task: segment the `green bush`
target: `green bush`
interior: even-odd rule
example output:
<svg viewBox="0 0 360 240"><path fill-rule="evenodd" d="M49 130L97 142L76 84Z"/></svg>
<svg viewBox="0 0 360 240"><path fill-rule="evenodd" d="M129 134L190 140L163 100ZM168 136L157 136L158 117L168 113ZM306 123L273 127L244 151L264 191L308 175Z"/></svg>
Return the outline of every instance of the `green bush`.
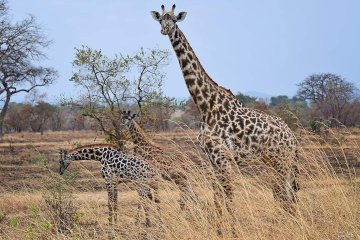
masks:
<svg viewBox="0 0 360 240"><path fill-rule="evenodd" d="M330 120L322 119L323 118L319 118L312 120L310 123L310 129L313 133L318 134L320 134L322 131L327 129L330 128L331 123Z"/></svg>

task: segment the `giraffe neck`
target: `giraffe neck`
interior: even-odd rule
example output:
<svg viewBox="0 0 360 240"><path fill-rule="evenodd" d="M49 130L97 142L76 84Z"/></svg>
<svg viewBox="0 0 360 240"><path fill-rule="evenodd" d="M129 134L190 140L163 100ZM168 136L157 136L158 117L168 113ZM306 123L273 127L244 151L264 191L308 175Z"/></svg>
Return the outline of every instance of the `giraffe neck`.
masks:
<svg viewBox="0 0 360 240"><path fill-rule="evenodd" d="M150 149L155 148L155 143L152 142L147 135L143 129L133 120L128 123L128 128L132 139L134 144L136 144L137 147L145 149Z"/></svg>
<svg viewBox="0 0 360 240"><path fill-rule="evenodd" d="M103 146L99 145L101 146L82 147L84 148L75 149L70 151L69 154L72 160L93 160L103 162L107 160L108 158L117 153L117 151L114 147L110 146Z"/></svg>
<svg viewBox="0 0 360 240"><path fill-rule="evenodd" d="M170 40L175 52L177 57L188 89L190 93L202 116L206 116L213 111L215 106L224 105L225 98L235 99L231 91L220 86L210 78L206 72L201 64L192 48L188 42L185 36L176 24L175 29L169 36ZM242 107L242 104L236 100L238 107Z"/></svg>

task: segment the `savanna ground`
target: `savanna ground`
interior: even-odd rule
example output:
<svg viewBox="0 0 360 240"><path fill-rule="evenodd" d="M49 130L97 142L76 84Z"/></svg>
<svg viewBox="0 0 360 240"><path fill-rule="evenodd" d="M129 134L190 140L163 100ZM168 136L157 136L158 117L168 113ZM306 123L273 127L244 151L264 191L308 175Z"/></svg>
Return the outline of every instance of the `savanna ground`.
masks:
<svg viewBox="0 0 360 240"><path fill-rule="evenodd" d="M64 132L47 132L42 135L35 133L15 133L5 135L0 145L0 239L105 239L109 237L117 239L137 239L145 237L151 239L232 239L235 235L240 239L360 239L360 140L360 129L343 129L331 131L325 136L316 136L304 131L296 131L301 144L300 155L300 190L296 217L287 213L274 201L269 185L271 177L270 171L254 162L239 172L235 169L233 186L235 190L235 194L232 214L224 209L222 217L216 214L210 180L211 170L205 165L192 165L194 170L188 172L199 199L196 203L188 201L185 210L181 210L178 203L179 192L172 182L161 182L160 203L159 210L151 203L151 227L146 228L143 223L143 211L138 209L139 200L135 191L128 185L120 184L119 203L119 221L116 225L109 227L107 217L107 197L100 172L100 163L87 161L73 162L63 176L58 175L58 148L69 148L86 144L103 142L103 135L92 131ZM197 145L195 132L183 129L178 131L152 134L156 142L165 148L190 160L198 160L205 159ZM217 229L221 229L222 237L218 235Z"/></svg>

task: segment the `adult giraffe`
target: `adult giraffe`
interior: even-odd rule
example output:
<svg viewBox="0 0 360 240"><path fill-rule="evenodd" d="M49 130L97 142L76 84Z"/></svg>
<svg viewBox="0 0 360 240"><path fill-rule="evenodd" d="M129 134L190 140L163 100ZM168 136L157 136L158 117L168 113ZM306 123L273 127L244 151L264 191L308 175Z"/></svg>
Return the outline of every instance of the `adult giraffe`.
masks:
<svg viewBox="0 0 360 240"><path fill-rule="evenodd" d="M296 192L300 188L295 179L297 171L296 163L297 157L296 151L297 143L295 136L288 126L281 119L246 107L235 98L231 91L220 86L210 78L204 69L186 38L176 23L185 19L187 13L181 11L178 15L174 15L175 3L171 10L167 12L162 4L162 13L151 11L152 17L161 24L161 33L168 36L175 51L188 89L202 116L202 125L199 138L202 147L209 157L228 200L232 201L231 172L232 161L235 160L239 166L254 158L259 158L276 171L276 179L272 188L274 196L287 209L292 209L291 205L297 201Z"/></svg>

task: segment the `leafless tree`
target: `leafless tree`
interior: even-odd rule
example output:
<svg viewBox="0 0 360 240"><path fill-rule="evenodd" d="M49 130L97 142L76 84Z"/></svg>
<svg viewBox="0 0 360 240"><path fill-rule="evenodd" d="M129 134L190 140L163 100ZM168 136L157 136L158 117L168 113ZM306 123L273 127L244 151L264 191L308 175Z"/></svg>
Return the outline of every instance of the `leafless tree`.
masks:
<svg viewBox="0 0 360 240"><path fill-rule="evenodd" d="M344 78L338 75L330 73L323 73L319 74L314 74L310 76L303 81L298 85L299 88L297 94L300 98L306 99L310 100L314 107L323 117L332 121L332 126L336 126L339 121L343 123L346 122L346 116L348 115L346 112L348 103L350 104L353 98L356 88L354 84L345 80Z"/></svg>
<svg viewBox="0 0 360 240"><path fill-rule="evenodd" d="M41 27L37 24L34 16L30 16L20 22L12 23L8 18L8 9L5 1L1 1L0 4L0 87L0 138L3 133L3 123L12 96L22 92L29 92L38 87L45 86L51 84L57 76L57 72L53 68L38 66L34 64L36 62L45 58L43 49L49 46L51 42L46 39L42 32Z"/></svg>
<svg viewBox="0 0 360 240"><path fill-rule="evenodd" d="M4 0L0 0L0 16L4 14L2 13L5 11L7 11L7 1Z"/></svg>

